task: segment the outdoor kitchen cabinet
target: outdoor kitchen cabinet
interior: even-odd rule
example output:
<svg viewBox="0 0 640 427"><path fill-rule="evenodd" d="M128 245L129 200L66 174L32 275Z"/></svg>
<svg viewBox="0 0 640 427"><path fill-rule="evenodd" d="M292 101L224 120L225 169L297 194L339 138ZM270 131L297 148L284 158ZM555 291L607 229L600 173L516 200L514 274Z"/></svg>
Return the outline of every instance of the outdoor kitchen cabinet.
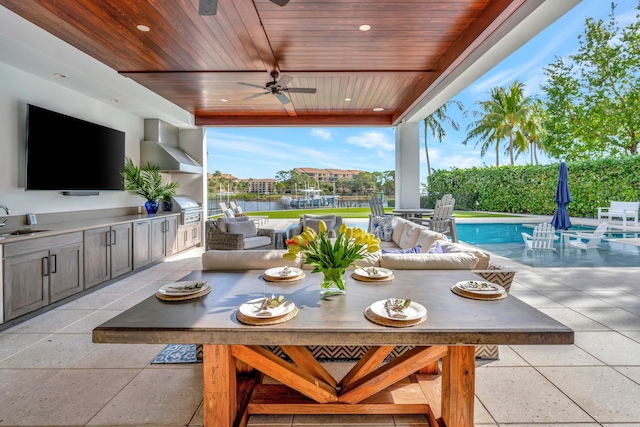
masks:
<svg viewBox="0 0 640 427"><path fill-rule="evenodd" d="M159 260L167 256L170 256L177 252L177 238L178 216L169 216L164 218L159 218L151 220L151 261L154 262Z"/></svg>
<svg viewBox="0 0 640 427"><path fill-rule="evenodd" d="M133 269L137 269L152 262L152 221L148 219L141 221L137 221L133 223Z"/></svg>
<svg viewBox="0 0 640 427"><path fill-rule="evenodd" d="M110 280L133 270L132 241L132 223L128 223L118 224L86 230L84 231L85 289Z"/></svg>
<svg viewBox="0 0 640 427"><path fill-rule="evenodd" d="M25 314L84 290L83 258L83 239L82 232L74 232L60 235L26 240L22 242L9 243L4 246L4 317L5 321Z"/></svg>
<svg viewBox="0 0 640 427"><path fill-rule="evenodd" d="M178 252L191 248L200 244L202 239L201 223L201 222L194 223L180 227L178 230L177 244L177 248Z"/></svg>

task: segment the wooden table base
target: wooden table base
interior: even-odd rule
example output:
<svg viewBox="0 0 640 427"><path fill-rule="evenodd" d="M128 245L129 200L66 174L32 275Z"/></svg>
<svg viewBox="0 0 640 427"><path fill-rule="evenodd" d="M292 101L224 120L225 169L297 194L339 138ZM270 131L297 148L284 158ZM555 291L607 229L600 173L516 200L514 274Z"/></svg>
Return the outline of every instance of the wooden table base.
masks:
<svg viewBox="0 0 640 427"><path fill-rule="evenodd" d="M336 381L304 346L282 346L283 350L295 363L289 363L260 346L228 345L204 345L204 406L205 426L245 426L249 414L425 414L432 426L450 426L473 427L475 356L475 346L443 346L417 347L381 365L394 346L372 347L342 380ZM260 372L237 372L236 366L238 361ZM282 384L258 384L263 373ZM437 373L437 364L442 358L442 374Z"/></svg>

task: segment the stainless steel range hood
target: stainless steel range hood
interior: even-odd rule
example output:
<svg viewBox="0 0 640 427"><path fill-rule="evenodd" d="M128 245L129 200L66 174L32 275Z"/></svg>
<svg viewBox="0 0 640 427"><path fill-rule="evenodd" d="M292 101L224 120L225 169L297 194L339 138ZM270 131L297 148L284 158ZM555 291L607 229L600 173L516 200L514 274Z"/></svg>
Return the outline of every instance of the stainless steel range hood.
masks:
<svg viewBox="0 0 640 427"><path fill-rule="evenodd" d="M195 160L180 148L171 146L157 141L141 141L141 147L140 156L142 165L149 163L160 167L161 172L174 173L188 173L201 174L203 170L202 166L198 164Z"/></svg>
<svg viewBox="0 0 640 427"><path fill-rule="evenodd" d="M186 173L203 174L203 167L192 157L181 148L179 144L179 129L159 119L144 119L144 134L145 140L141 141L140 150L141 165L145 165L148 163L159 166L161 172L172 173Z"/></svg>

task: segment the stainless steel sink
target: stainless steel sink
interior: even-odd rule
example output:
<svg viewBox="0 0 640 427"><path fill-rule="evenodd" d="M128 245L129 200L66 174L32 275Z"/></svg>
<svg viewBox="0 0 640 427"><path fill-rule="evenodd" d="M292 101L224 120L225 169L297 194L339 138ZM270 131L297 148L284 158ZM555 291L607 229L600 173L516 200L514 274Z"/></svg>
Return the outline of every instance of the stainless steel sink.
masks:
<svg viewBox="0 0 640 427"><path fill-rule="evenodd" d="M7 234L13 236L22 235L32 235L41 232L49 231L49 230L29 229L21 229Z"/></svg>

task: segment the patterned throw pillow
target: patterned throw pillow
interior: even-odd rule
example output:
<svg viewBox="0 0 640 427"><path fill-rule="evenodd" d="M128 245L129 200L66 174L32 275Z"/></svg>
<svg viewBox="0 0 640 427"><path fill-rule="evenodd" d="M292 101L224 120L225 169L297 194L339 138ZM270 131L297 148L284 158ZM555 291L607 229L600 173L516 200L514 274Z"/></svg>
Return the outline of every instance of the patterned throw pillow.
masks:
<svg viewBox="0 0 640 427"><path fill-rule="evenodd" d="M371 222L371 233L382 241L388 242L392 240L392 234L393 230L392 226L394 217L386 214L385 216L373 216Z"/></svg>
<svg viewBox="0 0 640 427"><path fill-rule="evenodd" d="M382 253L399 254L417 254L421 253L422 248L421 245L414 246L416 247L405 249L381 249Z"/></svg>
<svg viewBox="0 0 640 427"><path fill-rule="evenodd" d="M235 217L235 213L234 212L231 208L227 208L225 212L225 216L229 218L231 218Z"/></svg>

